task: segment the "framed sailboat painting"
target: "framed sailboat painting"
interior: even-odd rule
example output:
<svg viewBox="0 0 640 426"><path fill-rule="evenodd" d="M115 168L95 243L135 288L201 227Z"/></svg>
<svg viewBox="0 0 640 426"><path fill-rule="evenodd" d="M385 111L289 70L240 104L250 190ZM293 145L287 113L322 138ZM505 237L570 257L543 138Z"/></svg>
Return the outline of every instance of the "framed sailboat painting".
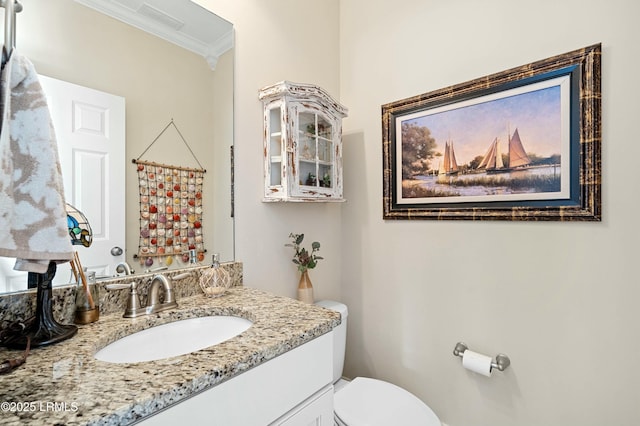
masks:
<svg viewBox="0 0 640 426"><path fill-rule="evenodd" d="M601 46L598 44L453 86L387 104L382 106L383 150L384 219L439 219L561 221L601 221L601 115L600 64Z"/></svg>

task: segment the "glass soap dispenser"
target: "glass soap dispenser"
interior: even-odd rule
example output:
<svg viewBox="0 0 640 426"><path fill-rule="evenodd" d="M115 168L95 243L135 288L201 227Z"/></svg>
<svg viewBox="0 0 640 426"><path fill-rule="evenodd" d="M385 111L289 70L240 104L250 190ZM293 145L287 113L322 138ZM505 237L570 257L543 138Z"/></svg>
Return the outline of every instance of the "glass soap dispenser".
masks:
<svg viewBox="0 0 640 426"><path fill-rule="evenodd" d="M202 271L200 278L199 283L205 295L209 297L217 297L222 296L231 285L231 278L229 272L225 269L220 267L219 254L215 253L212 257L212 263L211 267Z"/></svg>

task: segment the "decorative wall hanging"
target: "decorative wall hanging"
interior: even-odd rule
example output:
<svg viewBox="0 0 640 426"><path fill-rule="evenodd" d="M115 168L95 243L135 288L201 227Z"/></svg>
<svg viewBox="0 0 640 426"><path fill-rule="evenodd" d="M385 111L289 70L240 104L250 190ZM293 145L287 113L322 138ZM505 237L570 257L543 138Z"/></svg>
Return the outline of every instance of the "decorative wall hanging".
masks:
<svg viewBox="0 0 640 426"><path fill-rule="evenodd" d="M200 167L202 167L172 120L162 131L138 159L132 160L137 168L140 208L140 228L138 256L142 264L148 267L153 265L155 260L168 266L176 259L185 263L192 261L194 250L198 261L204 260L203 230L202 226L204 169L168 165L154 162L141 161L140 158L172 124L175 128Z"/></svg>
<svg viewBox="0 0 640 426"><path fill-rule="evenodd" d="M601 46L598 44L533 63L382 106L383 148L384 219L426 219L600 221L601 217Z"/></svg>

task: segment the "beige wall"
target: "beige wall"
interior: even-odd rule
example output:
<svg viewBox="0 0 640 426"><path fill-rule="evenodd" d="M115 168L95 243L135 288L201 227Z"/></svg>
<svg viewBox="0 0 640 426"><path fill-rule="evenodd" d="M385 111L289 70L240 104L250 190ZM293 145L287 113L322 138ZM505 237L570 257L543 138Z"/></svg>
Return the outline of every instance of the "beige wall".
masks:
<svg viewBox="0 0 640 426"><path fill-rule="evenodd" d="M32 61L40 74L126 97L126 134L127 142L125 164L127 184L126 192L127 260L134 263L133 256L137 251L139 222L137 178L131 160L140 156L172 118L207 172L205 176L205 206L204 227L205 245L209 252L223 251L223 259L232 259L232 228L220 239L214 238L214 225L207 229L207 224L212 224L215 216L226 218L229 213L228 202L216 203L214 198L222 190L213 170L223 168L228 182L228 147L232 138L232 120L229 113L214 113L214 108L220 108L218 99L224 97L230 102L232 92L215 91L214 86L221 87L223 76L228 78L227 85L231 85L233 68L233 52L221 56L216 71L212 71L203 57L176 46L70 0L20 0L25 9L17 16L16 47ZM143 158L151 161L193 167L197 164L174 129L170 128ZM223 147L219 155L214 155L214 140L220 140Z"/></svg>
<svg viewBox="0 0 640 426"><path fill-rule="evenodd" d="M640 148L634 137L639 92L637 82L640 3L631 0L595 1L576 0L527 2L458 0L448 1L402 0L398 2L351 0L341 2L341 100L352 111L345 125L345 196L351 201L342 209L342 300L350 306L347 374L370 375L395 382L418 394L449 426L640 425L640 373L633 367L640 353L639 281L635 265L638 255L640 192L635 171ZM583 47L599 42L603 45L603 221L599 223L556 223L386 222L382 220L381 132L380 105ZM512 368L489 379L465 371L451 352L456 342L462 340L472 349L492 356L501 351L511 356Z"/></svg>
<svg viewBox="0 0 640 426"><path fill-rule="evenodd" d="M299 277L295 266L291 261L292 249L284 247L290 233L306 233L309 245L314 239L322 242L321 254L326 258L310 274L318 297L339 298L341 257L341 218L342 206L338 204L262 203L263 186L262 127L262 105L258 98L258 92L262 87L284 80L318 84L339 100L339 0L324 0L320 2L307 0L245 0L238 2L219 0L198 0L197 2L233 23L235 30L235 117L236 259L244 263L244 283L248 286L270 290L275 293L295 297Z"/></svg>
<svg viewBox="0 0 640 426"><path fill-rule="evenodd" d="M640 423L639 391L640 373L632 366L640 351L640 317L636 308L640 290L636 269L639 195L634 168L640 149L634 137L639 90L636 84L639 5L635 0L602 2L593 0L542 1L517 4L507 0L469 1L402 0L394 2L362 0L305 1L289 0L227 2L220 0L200 0L236 25L237 252L245 267L245 284L294 297L296 274L283 245L289 232L304 232L321 241L326 259L312 274L317 296L346 301L350 310L346 374L385 378L418 394L451 426L634 425ZM382 163L380 105L599 42L603 42L603 221L599 223L558 223L386 222L382 220ZM351 110L345 122L345 191L346 205L262 205L261 107L256 94L261 87L283 79L320 84ZM513 367L488 379L467 372L452 354L453 345L462 339L474 350L492 355L503 351L512 358Z"/></svg>

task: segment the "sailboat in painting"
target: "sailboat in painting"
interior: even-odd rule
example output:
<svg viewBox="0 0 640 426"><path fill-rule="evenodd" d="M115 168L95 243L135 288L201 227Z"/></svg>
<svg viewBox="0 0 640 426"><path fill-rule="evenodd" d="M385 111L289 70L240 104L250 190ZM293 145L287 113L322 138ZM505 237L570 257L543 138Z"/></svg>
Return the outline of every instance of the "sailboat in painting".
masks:
<svg viewBox="0 0 640 426"><path fill-rule="evenodd" d="M500 145L499 140L497 136L491 144L478 167L478 169L485 169L488 171L502 170L504 167L502 156L500 149Z"/></svg>
<svg viewBox="0 0 640 426"><path fill-rule="evenodd" d="M439 175L453 175L457 174L459 170L458 167L453 146L453 141L446 141L445 144L444 160L439 167Z"/></svg>
<svg viewBox="0 0 640 426"><path fill-rule="evenodd" d="M484 169L489 173L507 172L517 168L523 168L529 165L531 161L524 148L517 128L514 133L509 139L508 150L508 156L509 160L508 167L504 166L502 155L500 148L500 141L498 137L494 139L478 167L478 169Z"/></svg>
<svg viewBox="0 0 640 426"><path fill-rule="evenodd" d="M514 133L509 142L509 167L511 168L524 167L529 165L531 161L526 152L521 141L517 127Z"/></svg>

